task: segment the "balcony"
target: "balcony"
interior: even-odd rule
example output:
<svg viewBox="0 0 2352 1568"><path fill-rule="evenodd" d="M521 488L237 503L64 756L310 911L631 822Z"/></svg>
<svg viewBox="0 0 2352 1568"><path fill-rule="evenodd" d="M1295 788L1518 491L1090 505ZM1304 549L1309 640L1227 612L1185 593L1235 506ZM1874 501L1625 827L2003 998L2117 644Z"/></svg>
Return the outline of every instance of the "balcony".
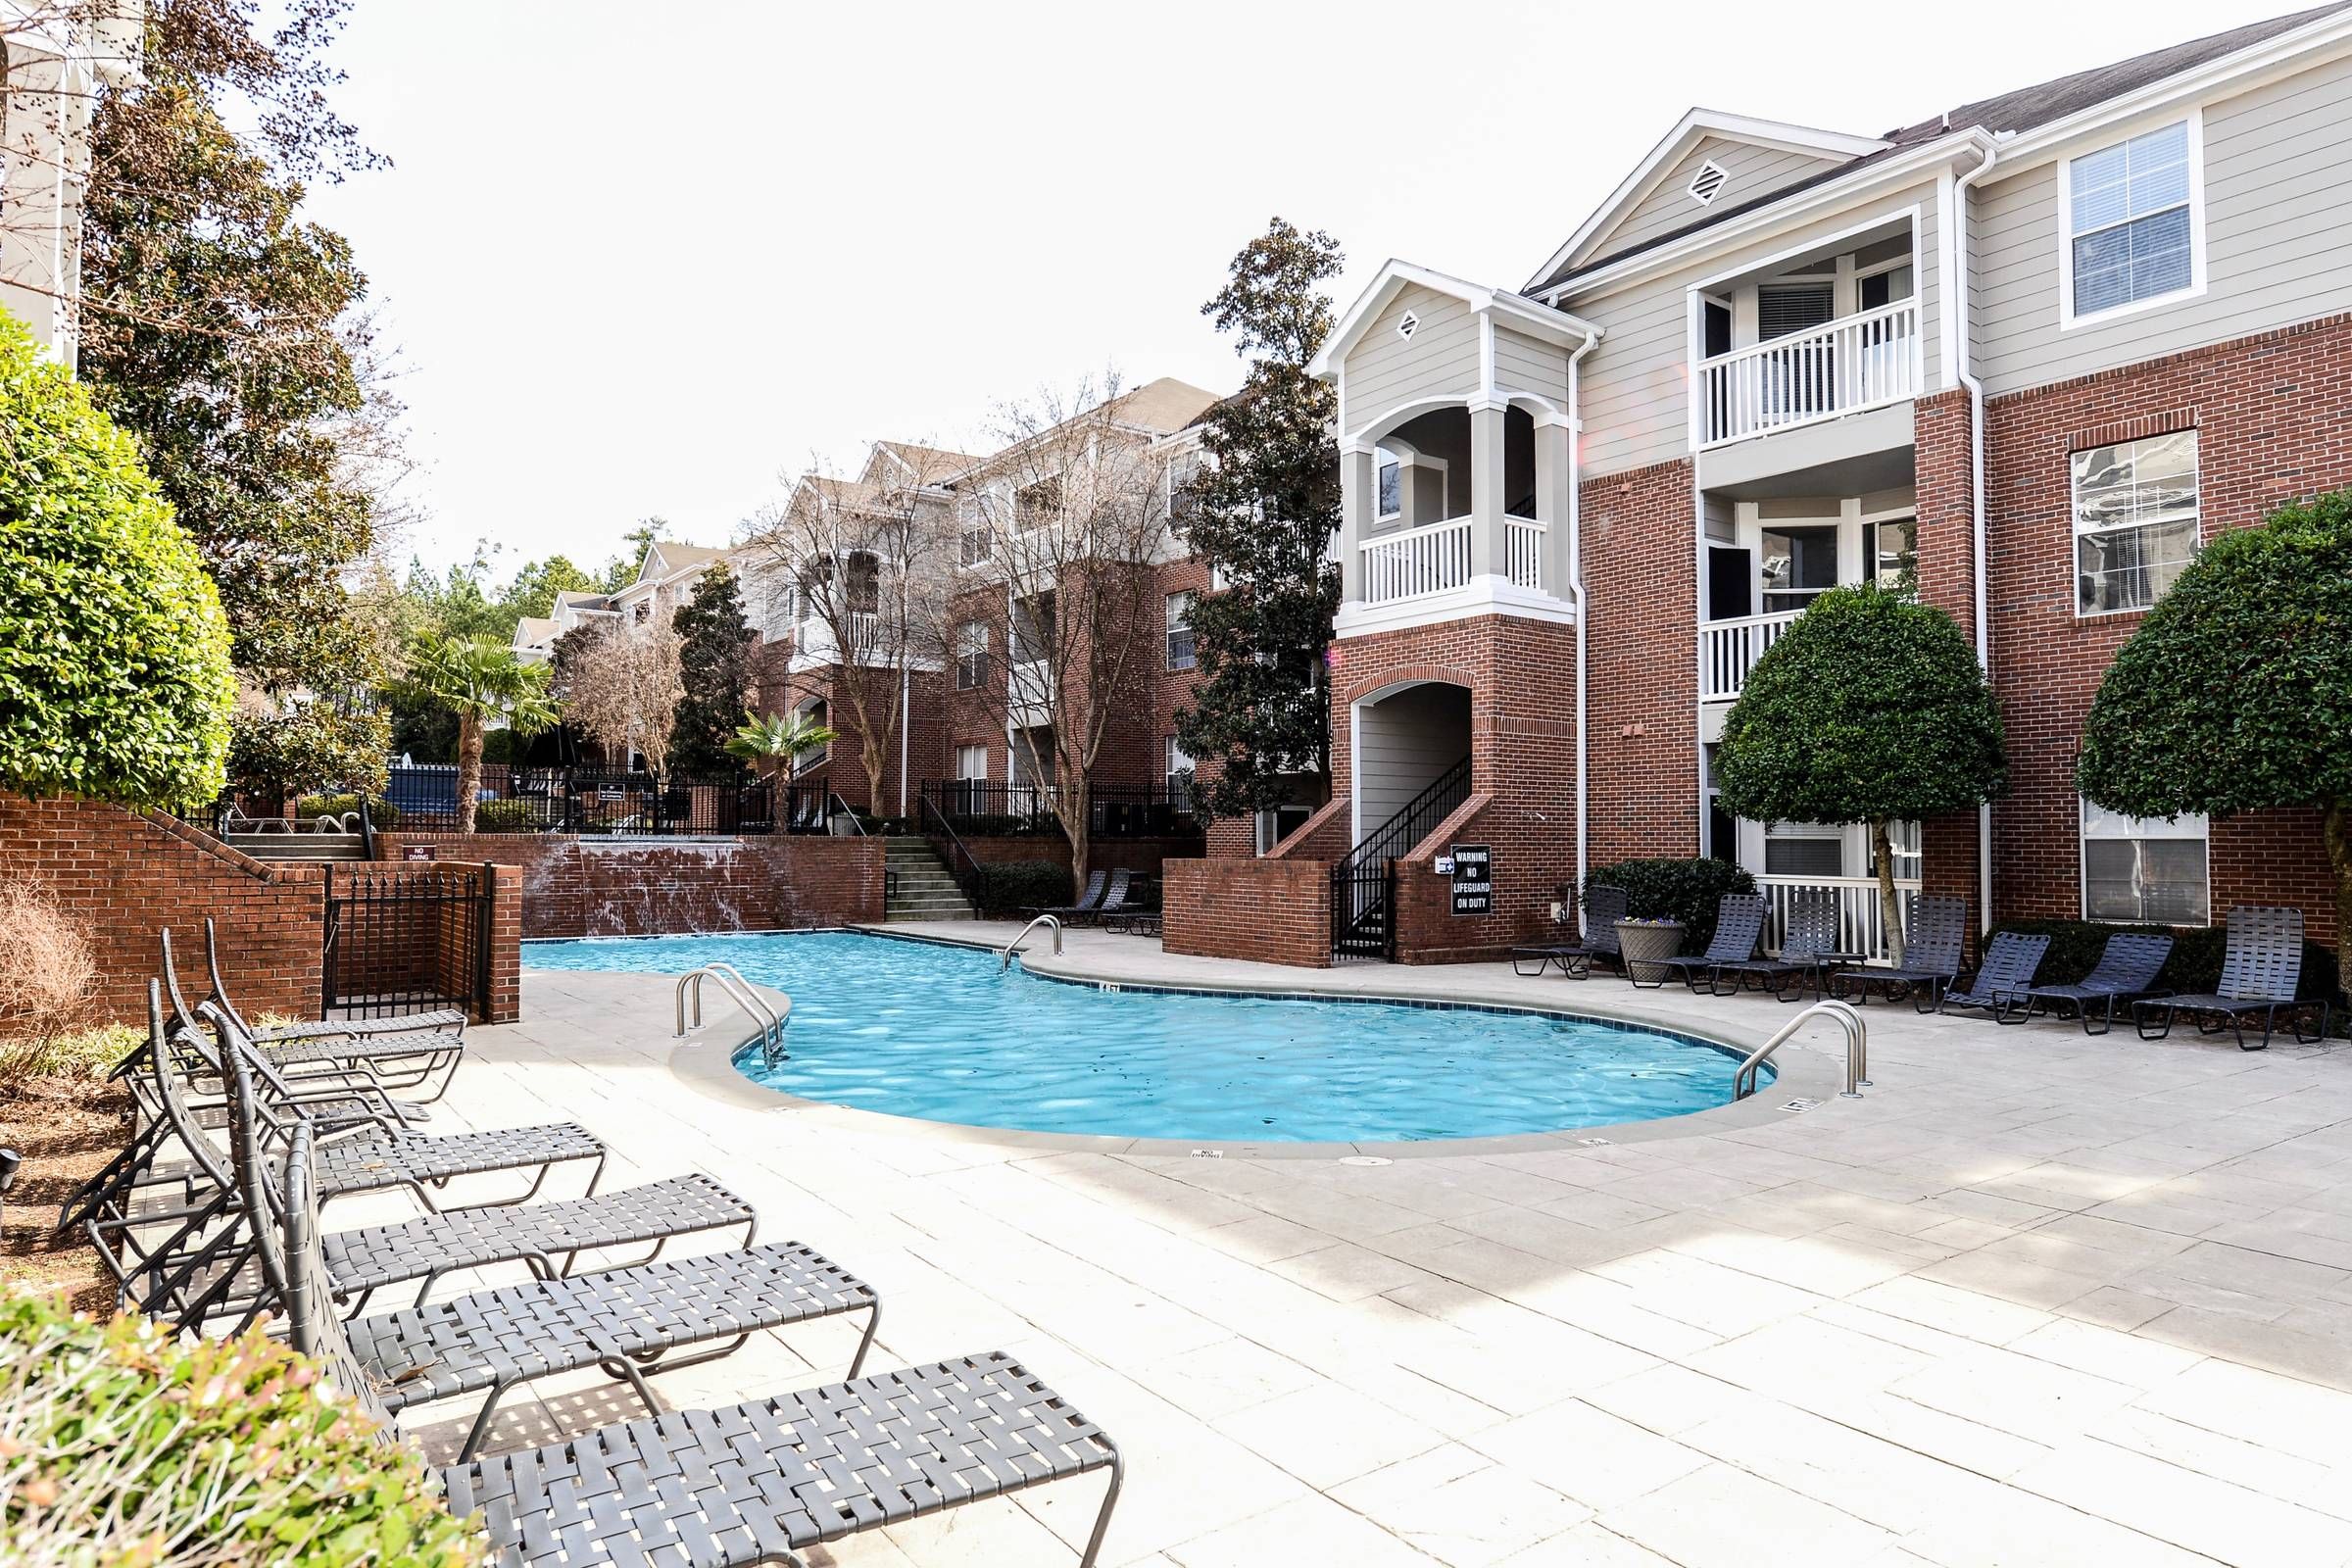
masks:
<svg viewBox="0 0 2352 1568"><path fill-rule="evenodd" d="M1699 626L1700 674L1699 700L1703 702L1732 701L1740 695L1746 675L1768 649L1797 617L1798 612L1786 612L1701 622Z"/></svg>
<svg viewBox="0 0 2352 1568"><path fill-rule="evenodd" d="M1702 448L1719 446L1888 405L1916 396L1922 382L1919 304L1908 299L1837 319L1815 329L1775 338L1705 361L1697 369Z"/></svg>
<svg viewBox="0 0 2352 1568"><path fill-rule="evenodd" d="M1360 548L1364 603L1379 605L1437 595L1467 586L1472 578L1473 518L1462 515L1368 540ZM1504 516L1504 569L1511 585L1542 592L1545 525L1529 517Z"/></svg>
<svg viewBox="0 0 2352 1568"><path fill-rule="evenodd" d="M1839 951L1862 955L1866 963L1884 964L1891 960L1876 877L1815 877L1757 875L1757 889L1767 899L1767 914L1763 945L1768 953L1779 954L1784 943L1792 900L1798 896L1835 895L1839 908ZM1895 878L1898 907L1908 910L1923 885L1917 878Z"/></svg>

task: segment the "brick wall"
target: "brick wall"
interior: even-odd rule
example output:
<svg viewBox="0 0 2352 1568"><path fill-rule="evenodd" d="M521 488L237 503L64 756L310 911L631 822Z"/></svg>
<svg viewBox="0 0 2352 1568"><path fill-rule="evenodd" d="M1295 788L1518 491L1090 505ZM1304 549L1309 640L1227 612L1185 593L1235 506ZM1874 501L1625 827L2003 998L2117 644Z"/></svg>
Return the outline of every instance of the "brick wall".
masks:
<svg viewBox="0 0 2352 1568"><path fill-rule="evenodd" d="M786 929L878 921L882 918L883 839L799 835L680 843L586 839L564 835L478 835L389 833L379 835L380 853L395 858L410 845L430 845L441 859L493 860L515 869L514 890L521 938L627 935L691 931Z"/></svg>
<svg viewBox="0 0 2352 1568"><path fill-rule="evenodd" d="M91 1021L144 1021L146 984L160 960L160 932L169 925L180 956L182 984L192 998L208 990L202 971L202 922L210 914L218 927L223 975L240 1009L314 1018L319 1015L323 906L319 874L315 868L267 866L161 813L143 813L72 798L0 799L0 874L39 881L89 927L98 950L101 981L91 1008Z"/></svg>
<svg viewBox="0 0 2352 1568"><path fill-rule="evenodd" d="M1314 967L1329 965L1329 866L1323 862L1286 859L1171 859L1163 865L1163 950L1170 953Z"/></svg>
<svg viewBox="0 0 2352 1568"><path fill-rule="evenodd" d="M1691 857L1698 852L1698 825L1692 471L1686 459L1586 481L1580 490L1585 567L1591 611L1588 638L1590 855L1595 866L1642 857ZM1557 676L1573 684L1572 646Z"/></svg>
<svg viewBox="0 0 2352 1568"><path fill-rule="evenodd" d="M2183 428L2198 431L2200 507L2204 534L2254 524L2279 504L2352 482L2352 318L2337 317L1995 399L1985 410L1992 669L2007 735L2012 789L1993 810L1995 912L2000 918L2080 914L2079 827L2073 774L2081 728L2102 674L2141 618L2139 613L2076 616L2069 455L2085 447ZM2313 939L2332 943L2336 919L2314 811L2258 811L2211 826L2211 904L2217 920L2237 903L2278 903L2301 906ZM1936 493L1938 532L1956 511L1965 531L1965 403L1957 406L1962 444L1951 454L1941 407L1924 416L1936 439L1934 465L1922 449L1922 546L1930 530L1928 492ZM1947 503L1954 465L1962 466L1957 509Z"/></svg>

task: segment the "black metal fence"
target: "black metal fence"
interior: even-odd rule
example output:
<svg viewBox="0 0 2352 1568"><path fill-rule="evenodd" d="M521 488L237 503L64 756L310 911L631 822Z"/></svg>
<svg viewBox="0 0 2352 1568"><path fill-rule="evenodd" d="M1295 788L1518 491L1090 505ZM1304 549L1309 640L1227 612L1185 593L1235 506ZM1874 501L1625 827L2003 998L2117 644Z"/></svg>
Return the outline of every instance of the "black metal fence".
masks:
<svg viewBox="0 0 2352 1568"><path fill-rule="evenodd" d="M733 836L830 832L835 818L852 815L827 786L758 778L750 774L660 777L646 771L565 765L540 767L517 765L486 778L474 810L477 833L539 832L622 836ZM404 828L454 829L458 820L457 768L446 764L392 767L386 795Z"/></svg>
<svg viewBox="0 0 2352 1568"><path fill-rule="evenodd" d="M1335 957L1395 959L1396 893L1395 861L1435 829L1470 796L1471 760L1465 757L1333 864L1330 872L1331 951Z"/></svg>
<svg viewBox="0 0 2352 1568"><path fill-rule="evenodd" d="M455 1006L480 1019L489 1015L494 885L485 867L443 864L345 870L330 862L323 866L326 875L321 1004L326 1016L374 1019Z"/></svg>
<svg viewBox="0 0 2352 1568"><path fill-rule="evenodd" d="M1052 786L983 780L927 780L919 786L923 804L961 833L974 836L1059 835L1062 831L1055 812L1056 790ZM1200 832L1188 789L1170 786L1096 784L1089 792L1090 836L1100 839L1165 837Z"/></svg>

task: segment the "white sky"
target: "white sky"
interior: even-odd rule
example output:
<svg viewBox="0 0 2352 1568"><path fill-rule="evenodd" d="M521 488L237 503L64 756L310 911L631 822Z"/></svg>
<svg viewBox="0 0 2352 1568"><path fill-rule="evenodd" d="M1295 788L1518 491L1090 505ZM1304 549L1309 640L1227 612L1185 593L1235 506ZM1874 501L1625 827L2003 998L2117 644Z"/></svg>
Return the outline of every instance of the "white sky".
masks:
<svg viewBox="0 0 2352 1568"><path fill-rule="evenodd" d="M351 75L336 103L395 167L315 194L314 213L352 237L403 358L426 519L407 546L437 564L495 541L501 572L554 551L599 565L641 514L664 514L675 536L714 545L815 453L847 467L870 439L982 440L999 406L1113 367L1131 383L1170 374L1221 392L1239 383L1240 363L1199 313L1233 253L1276 213L1338 237L1349 264L1334 294L1343 308L1389 255L1517 287L1691 105L1875 134L1967 101L2292 9L2295 0L2147 0L2133 8L1984 0L1969 8L1802 11L1755 5L1446 3L1070 5L562 0L361 0L335 57Z"/></svg>

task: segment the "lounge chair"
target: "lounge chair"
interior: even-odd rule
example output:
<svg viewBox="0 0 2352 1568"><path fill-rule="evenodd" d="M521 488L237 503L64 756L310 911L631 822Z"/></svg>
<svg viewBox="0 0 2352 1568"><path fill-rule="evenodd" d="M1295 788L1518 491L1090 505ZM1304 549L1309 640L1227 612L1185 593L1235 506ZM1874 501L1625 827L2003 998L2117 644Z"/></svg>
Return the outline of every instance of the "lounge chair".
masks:
<svg viewBox="0 0 2352 1568"><path fill-rule="evenodd" d="M2160 994L2156 982L2175 945L2172 937L2135 934L2111 935L2093 970L2077 984L2030 986L2009 990L1993 1011L1997 1022L2011 1025L2040 1014L2078 1019L2087 1035L2102 1035L2112 1027L2117 1003ZM2094 1005L2100 1022L2092 1028Z"/></svg>
<svg viewBox="0 0 2352 1568"><path fill-rule="evenodd" d="M1575 943L1517 947L1510 950L1514 972L1524 977L1540 976L1555 963L1566 978L1589 978L1593 960L1602 959L1622 967L1616 922L1626 917L1630 897L1623 888L1600 885L1587 891L1582 924L1583 939ZM1522 967L1527 960L1536 962L1534 971ZM1572 896L1563 898L1563 904L1573 903Z"/></svg>
<svg viewBox="0 0 2352 1568"><path fill-rule="evenodd" d="M1918 1011L1930 1013L1956 978L1963 960L1968 904L1961 898L1935 896L1915 899L1902 966L1848 967L1836 970L1827 978L1830 995L1867 1004L1872 988L1886 987L1890 1004L1910 995Z"/></svg>
<svg viewBox="0 0 2352 1568"><path fill-rule="evenodd" d="M1073 904L1057 906L1023 906L1021 912L1031 917L1050 913L1065 920L1074 915L1093 913L1103 900L1108 872L1099 867L1091 872L1083 892Z"/></svg>
<svg viewBox="0 0 2352 1568"><path fill-rule="evenodd" d="M1066 921L1078 923L1098 921L1128 908L1134 873L1130 869L1122 867L1111 871L1101 901L1091 911L1072 911L1064 917Z"/></svg>
<svg viewBox="0 0 2352 1568"><path fill-rule="evenodd" d="M2243 906L2232 909L2228 920L2224 964L2216 992L2140 1001L2133 1007L2134 1024L2142 1040L2167 1039L2178 1015L2189 1014L2203 1035L2230 1029L2241 1051L2266 1049L2283 1014L2299 1043L2310 1044L2327 1037L2332 1008L2328 999L2299 999L2303 949L2303 917L2299 908ZM2249 1046L2245 1038L2246 1024L2259 1015L2262 1025L2261 1040ZM2303 1021L2316 1008L2318 1028L2307 1036Z"/></svg>
<svg viewBox="0 0 2352 1568"><path fill-rule="evenodd" d="M1716 929L1706 951L1700 956L1668 957L1657 961L1662 968L1679 973L1694 994L1704 986L1710 993L1715 990L1715 973L1727 965L1743 964L1753 957L1761 938L1767 907L1765 896L1758 894L1725 894L1720 899Z"/></svg>
<svg viewBox="0 0 2352 1568"><path fill-rule="evenodd" d="M2051 941L2047 935L1998 932L1988 940L1979 968L1964 987L1955 977L1937 1000L1935 1009L1938 1013L1955 1007L1996 1011L2007 993L2030 986Z"/></svg>
<svg viewBox="0 0 2352 1568"><path fill-rule="evenodd" d="M1734 994L1752 985L1759 990L1769 989L1783 1004L1792 1002L1825 986L1827 965L1839 951L1842 923L1839 898L1833 892L1796 892L1790 898L1781 953L1777 956L1755 957L1744 961L1716 964L1710 970L1709 993L1716 995ZM1731 981L1730 993L1722 989L1725 979Z"/></svg>
<svg viewBox="0 0 2352 1568"><path fill-rule="evenodd" d="M510 1454L460 1462L438 1472L452 1511L482 1512L498 1568L546 1568L590 1562L686 1568L740 1568L759 1563L797 1564L811 1546L1052 1481L1108 1468L1111 1478L1080 1565L1094 1568L1123 1481L1123 1459L1109 1437L1007 1355L990 1351L716 1409L662 1412ZM394 1423L377 1384L331 1306L332 1278L311 1209L307 1161L286 1162L282 1298L292 1345L321 1363L327 1381L390 1443Z"/></svg>

